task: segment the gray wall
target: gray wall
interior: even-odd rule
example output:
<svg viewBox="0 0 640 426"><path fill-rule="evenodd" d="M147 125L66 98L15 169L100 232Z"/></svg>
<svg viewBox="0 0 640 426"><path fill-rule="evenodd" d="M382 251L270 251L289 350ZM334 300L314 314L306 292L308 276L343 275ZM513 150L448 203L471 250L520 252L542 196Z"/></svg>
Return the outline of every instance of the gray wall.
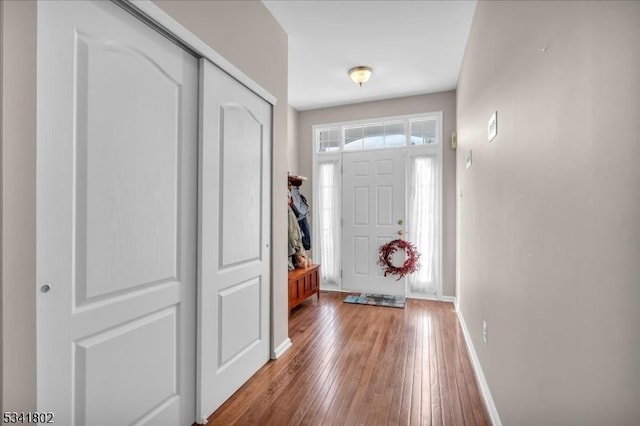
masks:
<svg viewBox="0 0 640 426"><path fill-rule="evenodd" d="M640 167L640 2L534 2L480 1L477 6L457 91L458 147L457 174L463 197L459 204L460 228L459 299L463 314L503 424L510 425L640 425ZM498 110L498 135L490 145L487 141L487 119ZM473 149L473 167L465 169L464 158L469 149ZM488 345L482 343L482 319L488 322Z"/></svg>
<svg viewBox="0 0 640 426"><path fill-rule="evenodd" d="M36 82L36 32L35 28L36 10L34 2L4 1L2 17L2 149L2 360L2 409L13 411L26 411L35 408L35 192Z"/></svg>
<svg viewBox="0 0 640 426"><path fill-rule="evenodd" d="M298 175L299 163L298 122L299 112L290 106L288 108L288 123L287 146L287 163L288 171L293 175Z"/></svg>
<svg viewBox="0 0 640 426"><path fill-rule="evenodd" d="M390 116L403 115L439 111L443 111L443 179L444 183L443 204L443 256L443 294L447 296L454 296L455 288L455 183L456 178L455 169L455 152L451 147L450 141L451 135L456 126L455 109L455 91L450 91L433 94L422 95L370 102L314 110L300 111L298 118L299 162L300 174L310 177L303 190L312 203L312 168L313 138L312 125L367 119Z"/></svg>
<svg viewBox="0 0 640 426"><path fill-rule="evenodd" d="M2 149L1 149L3 137L3 104L2 100L4 73L4 61L3 50L4 31L3 16L4 2L0 2L0 170L2 170ZM0 284L0 410L4 412L3 397L3 387L1 384L4 383L2 363L3 355L3 338L3 329L2 288ZM3 216L2 211L3 188L2 181L3 183L2 173L0 173L0 282L2 282L3 271L2 264L3 257L2 254L2 220Z"/></svg>
<svg viewBox="0 0 640 426"><path fill-rule="evenodd" d="M3 1L2 28L2 159L2 404L3 410L26 411L35 409L36 388L35 373L35 203L36 38L36 3L29 1ZM286 193L287 81L287 35L264 6L259 1L220 1L212 2L190 1L156 2L183 25L192 31L242 71L279 99L274 111L273 204L273 298L274 314L272 339L276 347L288 338L286 246Z"/></svg>

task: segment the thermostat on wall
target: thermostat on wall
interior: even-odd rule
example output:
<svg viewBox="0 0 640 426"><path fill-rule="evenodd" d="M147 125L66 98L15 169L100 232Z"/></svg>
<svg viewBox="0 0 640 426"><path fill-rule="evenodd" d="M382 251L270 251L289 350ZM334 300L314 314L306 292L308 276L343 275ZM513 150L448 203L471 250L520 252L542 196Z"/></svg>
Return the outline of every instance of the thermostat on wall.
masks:
<svg viewBox="0 0 640 426"><path fill-rule="evenodd" d="M494 139L497 134L497 111L495 111L491 116L489 119L488 124L488 141L490 142Z"/></svg>

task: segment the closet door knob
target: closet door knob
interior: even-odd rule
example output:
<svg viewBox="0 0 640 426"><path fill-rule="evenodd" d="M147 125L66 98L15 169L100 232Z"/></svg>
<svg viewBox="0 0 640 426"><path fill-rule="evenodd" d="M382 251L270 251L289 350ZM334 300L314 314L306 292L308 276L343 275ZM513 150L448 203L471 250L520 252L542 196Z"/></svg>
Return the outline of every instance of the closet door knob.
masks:
<svg viewBox="0 0 640 426"><path fill-rule="evenodd" d="M41 285L40 291L44 293L46 293L50 291L51 290L51 286L47 284L42 286Z"/></svg>
<svg viewBox="0 0 640 426"><path fill-rule="evenodd" d="M397 233L398 235L402 236L404 233L404 231L402 230L398 230Z"/></svg>

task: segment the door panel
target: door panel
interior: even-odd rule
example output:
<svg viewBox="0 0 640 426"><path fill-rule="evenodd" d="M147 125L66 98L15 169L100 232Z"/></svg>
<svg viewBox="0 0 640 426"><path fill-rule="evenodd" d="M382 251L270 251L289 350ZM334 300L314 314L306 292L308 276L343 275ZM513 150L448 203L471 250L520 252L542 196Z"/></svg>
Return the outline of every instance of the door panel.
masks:
<svg viewBox="0 0 640 426"><path fill-rule="evenodd" d="M263 128L261 123L249 110L238 105L227 104L220 106L221 134L221 198L220 208L221 212L220 220L222 237L220 241L220 253L222 257L220 267L224 268L253 260L258 260L261 253L262 240L261 217L262 208L261 204L263 187L261 185L262 176L263 146L264 140L262 136ZM239 245L238 240L245 243Z"/></svg>
<svg viewBox="0 0 640 426"><path fill-rule="evenodd" d="M393 225L394 201L394 187L387 185L377 187L377 201L376 205L377 211L376 217L377 221L376 226L389 226Z"/></svg>
<svg viewBox="0 0 640 426"><path fill-rule="evenodd" d="M177 213L178 190L177 169L180 140L175 137L179 132L180 100L180 83L164 73L149 57L122 43L78 33L76 41L75 93L78 113L76 147L76 180L78 184L76 206L76 267L80 285L77 289L77 303L83 303L89 299L151 283L176 281ZM148 113L149 100L154 100L153 114ZM138 167L145 164L145 173L140 173ZM128 76L118 80L114 75Z"/></svg>
<svg viewBox="0 0 640 426"><path fill-rule="evenodd" d="M203 95L201 99L200 186L200 234L198 347L198 421L205 423L207 418L269 359L270 337L269 333L270 269L270 196L271 105L209 62L201 59L200 74Z"/></svg>
<svg viewBox="0 0 640 426"><path fill-rule="evenodd" d="M404 280L397 281L392 277L384 277L380 267L376 264L380 245L399 237L398 231L404 232L405 216L405 157L403 150L382 150L366 152L343 153L343 278L342 289L352 291L405 295ZM397 224L401 219L403 224Z"/></svg>
<svg viewBox="0 0 640 426"><path fill-rule="evenodd" d="M195 337L197 165L197 60L111 2L38 2L37 280L38 286L50 285L49 292L38 291L37 309L38 410L56 412L56 423L72 425L157 424L191 424L195 416Z"/></svg>
<svg viewBox="0 0 640 426"><path fill-rule="evenodd" d="M127 323L114 329L107 330L75 342L75 373L78 378L75 404L86 409L80 411L75 423L82 425L106 424L104 419L114 418L113 411L117 411L120 419L139 419L159 406L167 404L175 406L177 390L176 350L175 346L176 336L177 313L175 305L166 309ZM127 369L113 369L113 359L127 358L121 361L127 365ZM116 395L104 383L123 383ZM177 406L172 409L171 418L179 422Z"/></svg>
<svg viewBox="0 0 640 426"><path fill-rule="evenodd" d="M221 332L220 341L220 357L218 368L222 369L232 360L254 345L260 343L261 331L261 322L260 309L254 309L250 311L235 309L240 306L260 307L260 302L262 290L261 279L257 277L235 285L219 292L220 308L220 328Z"/></svg>

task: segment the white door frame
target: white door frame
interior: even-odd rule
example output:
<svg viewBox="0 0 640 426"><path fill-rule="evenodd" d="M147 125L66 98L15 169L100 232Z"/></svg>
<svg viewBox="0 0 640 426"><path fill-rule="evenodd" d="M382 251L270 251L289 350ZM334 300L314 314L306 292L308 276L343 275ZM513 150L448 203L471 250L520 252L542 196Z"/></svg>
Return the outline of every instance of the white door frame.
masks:
<svg viewBox="0 0 640 426"><path fill-rule="evenodd" d="M341 129L348 126L372 123L377 121L384 122L424 117L433 117L437 119L436 133L438 140L438 144L415 146L408 146L388 149L401 149L406 150L406 174L408 170L410 158L416 155L434 153L438 155L439 160L437 176L438 185L437 209L439 217L439 240L438 244L439 256L438 263L439 287L436 295L430 295L412 294L406 285L407 297L430 300L448 300L452 298L443 295L444 247L444 231L443 227L444 211L444 169L444 157L443 148L444 144L443 133L443 111L433 111L421 113L411 114L399 116L375 117L368 119L325 123L312 125L312 154L313 200L317 200L319 193L317 185L318 179L317 175L319 163L329 160L335 161L340 168L340 191L342 192L342 179L343 135L341 135L340 147L336 151L319 153L318 151L316 134L319 130L337 127ZM341 278L339 284L329 286L321 284L321 289L332 291L344 291ZM313 202L313 227L317 230L318 222L317 203ZM318 238L313 241L313 253L320 253ZM340 228L340 244L342 247L342 223Z"/></svg>

